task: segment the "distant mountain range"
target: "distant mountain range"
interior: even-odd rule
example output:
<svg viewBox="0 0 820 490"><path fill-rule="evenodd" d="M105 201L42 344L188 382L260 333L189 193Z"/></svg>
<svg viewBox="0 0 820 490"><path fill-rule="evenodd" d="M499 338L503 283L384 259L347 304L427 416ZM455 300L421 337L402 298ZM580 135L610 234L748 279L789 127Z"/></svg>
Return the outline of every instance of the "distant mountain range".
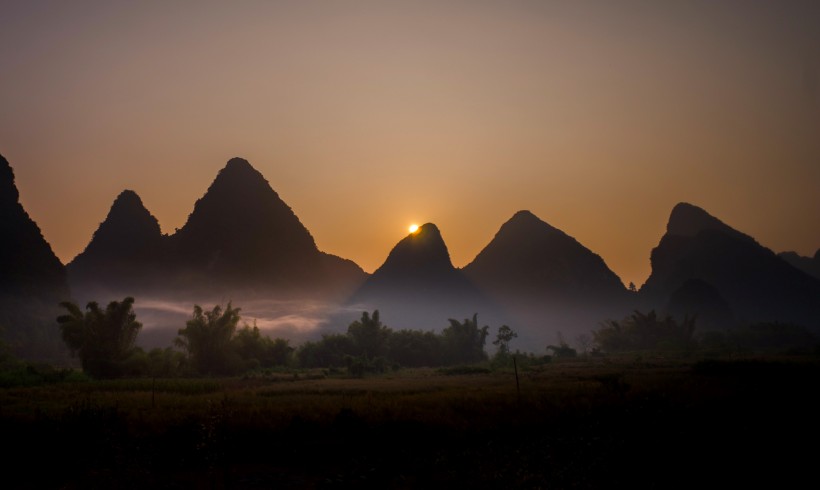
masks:
<svg viewBox="0 0 820 490"><path fill-rule="evenodd" d="M661 310L675 315L698 314L700 328L724 328L756 321L795 322L820 332L820 281L817 277L819 257L808 258L789 252L778 255L694 205L681 203L673 208L665 233L651 255L652 273L640 291L628 291L602 258L570 236L523 210L504 223L489 244L463 269L454 268L440 230L431 222L403 238L392 250L384 264L370 276L353 262L319 251L309 231L258 171L242 158L231 159L195 205L185 225L172 235L162 235L158 222L134 191L122 191L83 252L64 268L20 204L10 164L0 156L0 211L3 240L0 244L0 298L4 303L0 324L13 325L5 337L19 343L37 336L23 326L35 324L31 311L44 311L69 296L68 282L74 297L83 300L145 294L178 298L233 297L318 298L354 309L381 309L383 318L393 327L430 329L446 326L447 318L466 318L477 312L481 323L513 325L534 351L556 341L557 331L569 336L592 331L606 318L619 318L636 308Z"/></svg>
<svg viewBox="0 0 820 490"><path fill-rule="evenodd" d="M674 206L669 220L666 233L651 254L652 273L640 291L645 301L652 305L667 305L680 312L698 313L701 308L711 312L717 305L726 304L726 310L717 314L722 317L730 313L736 323L767 321L795 322L820 331L820 281L793 266L770 250L757 243L753 238L730 227L700 208L686 203Z"/></svg>
<svg viewBox="0 0 820 490"><path fill-rule="evenodd" d="M779 253L778 256L793 266L814 277L820 279L820 248L815 253L813 257L807 257L801 256L795 252L791 251L783 252Z"/></svg>
<svg viewBox="0 0 820 490"><path fill-rule="evenodd" d="M231 292L253 295L277 294L341 299L351 293L365 279L366 273L353 262L319 251L310 233L259 172L243 159L234 157L219 173L203 197L197 201L185 225L173 235L163 237L156 219L146 210L138 196L131 191L125 191L116 199L106 219L97 230L87 248L68 265L70 284L75 292L95 291L159 291L179 297L210 295L218 296Z"/></svg>

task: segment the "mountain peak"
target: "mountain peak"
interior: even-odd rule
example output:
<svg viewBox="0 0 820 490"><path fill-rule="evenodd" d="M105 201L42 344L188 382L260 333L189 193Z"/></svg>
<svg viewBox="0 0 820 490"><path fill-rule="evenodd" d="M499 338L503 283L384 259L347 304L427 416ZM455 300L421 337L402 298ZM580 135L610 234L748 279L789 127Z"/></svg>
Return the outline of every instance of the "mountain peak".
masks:
<svg viewBox="0 0 820 490"><path fill-rule="evenodd" d="M215 179L208 190L209 193L214 192L229 193L245 191L252 189L258 192L264 192L269 189L272 190L268 182L261 173L252 166L246 159L235 157L228 161L226 165L219 171Z"/></svg>
<svg viewBox="0 0 820 490"><path fill-rule="evenodd" d="M414 272L447 269L454 269L450 259L449 252L437 226L432 223L426 223L415 232L408 235L399 242L391 251L387 259L379 270L387 272Z"/></svg>
<svg viewBox="0 0 820 490"><path fill-rule="evenodd" d="M91 240L83 252L68 265L72 273L82 275L101 267L101 261L124 260L148 260L156 255L162 235L158 220L147 210L138 194L132 190L124 190L115 199L106 218L94 233Z"/></svg>
<svg viewBox="0 0 820 490"><path fill-rule="evenodd" d="M0 204L7 205L12 205L18 202L19 198L19 194L15 184L15 178L13 170L7 160L0 154L0 200Z"/></svg>
<svg viewBox="0 0 820 490"><path fill-rule="evenodd" d="M685 202L682 202L673 207L667 226L667 233L671 235L686 236L694 236L703 231L710 230L739 233L701 208Z"/></svg>
<svg viewBox="0 0 820 490"><path fill-rule="evenodd" d="M535 214L528 210L520 210L513 215L510 221L527 220L540 220Z"/></svg>
<svg viewBox="0 0 820 490"><path fill-rule="evenodd" d="M223 170L227 172L252 171L256 171L250 163L246 159L239 157L232 157L227 163Z"/></svg>
<svg viewBox="0 0 820 490"><path fill-rule="evenodd" d="M411 238L416 241L421 241L442 240L440 231L436 225L432 223L425 223L418 228L418 230L408 235L408 238Z"/></svg>
<svg viewBox="0 0 820 490"><path fill-rule="evenodd" d="M353 304L364 304L377 308L383 313L397 320L391 320L392 326L397 321L405 328L435 322L448 317L472 314L479 311L493 315L497 308L452 264L447 247L437 226L427 222L416 231L404 237L393 247L384 263L370 276L349 301Z"/></svg>
<svg viewBox="0 0 820 490"><path fill-rule="evenodd" d="M244 277L269 278L274 274L283 274L285 270L304 268L306 262L318 258L318 250L313 238L291 209L272 188L262 174L242 158L233 158L219 172L203 197L197 200L187 222L173 238L179 250L187 251L179 261L194 268L206 263L209 270L219 270L236 278Z"/></svg>
<svg viewBox="0 0 820 490"><path fill-rule="evenodd" d="M527 234L533 232L543 233L544 231L564 233L541 219L529 210L522 210L517 212L506 222L502 226L498 233Z"/></svg>
<svg viewBox="0 0 820 490"><path fill-rule="evenodd" d="M112 211L115 209L136 209L138 208L145 209L141 199L135 191L131 190L124 190L116 197L112 205Z"/></svg>
<svg viewBox="0 0 820 490"><path fill-rule="evenodd" d="M650 255L652 271L641 290L643 298L661 305L689 279L698 279L711 284L728 303L732 311L742 312L746 321L789 321L807 324L817 324L820 312L814 300L820 292L820 283L788 262L792 255L776 256L771 250L759 244L751 237L736 230L692 204L681 203L673 208L666 233Z"/></svg>
<svg viewBox="0 0 820 490"><path fill-rule="evenodd" d="M503 224L493 239L464 270L476 284L503 294L508 294L512 291L557 295L586 295L604 292L618 294L623 288L619 278L606 266L603 260L572 237L545 222L529 211L523 210L514 214L512 218Z"/></svg>
<svg viewBox="0 0 820 490"><path fill-rule="evenodd" d="M112 231L117 230L116 234L123 236L146 233L153 235L160 235L161 231L159 225L158 220L147 210L138 194L132 190L123 190L115 199L112 205L106 220L102 223L98 232Z"/></svg>

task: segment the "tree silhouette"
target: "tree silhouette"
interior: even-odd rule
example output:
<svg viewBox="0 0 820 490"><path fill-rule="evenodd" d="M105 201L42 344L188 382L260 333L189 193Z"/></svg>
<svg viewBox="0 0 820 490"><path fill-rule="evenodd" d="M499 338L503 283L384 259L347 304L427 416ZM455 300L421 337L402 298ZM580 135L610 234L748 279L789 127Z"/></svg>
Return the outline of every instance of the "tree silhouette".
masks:
<svg viewBox="0 0 820 490"><path fill-rule="evenodd" d="M372 358L383 355L385 344L390 334L389 328L383 325L380 320L379 310L375 310L371 316L367 311L363 312L360 320L355 321L349 325L347 332L353 341L357 351L357 355L372 359Z"/></svg>
<svg viewBox="0 0 820 490"><path fill-rule="evenodd" d="M289 345L289 340L280 338L272 339L267 336L263 336L254 321L253 327L246 325L237 331L232 340L233 347L246 364L246 368L256 366L265 368L284 365L288 363L294 348Z"/></svg>
<svg viewBox="0 0 820 490"><path fill-rule="evenodd" d="M190 358L192 366L199 374L227 374L238 368L239 360L238 355L232 347L231 341L240 319L239 308L232 308L230 301L224 310L218 304L210 311L205 311L198 305L194 306L193 317L186 322L186 327L178 331L178 337L174 340L175 345L186 350Z"/></svg>
<svg viewBox="0 0 820 490"><path fill-rule="evenodd" d="M387 340L387 352L386 356L390 361L406 367L439 366L442 361L442 344L441 337L432 331L426 331L403 329L391 333Z"/></svg>
<svg viewBox="0 0 820 490"><path fill-rule="evenodd" d="M63 339L73 355L79 356L84 371L93 377L102 378L118 377L123 374L125 361L133 353L135 340L143 324L136 321L136 315L133 310L134 297L126 297L122 302L112 301L103 311L95 301L87 304L85 314L74 302L63 302L59 305L66 309L68 314L57 317Z"/></svg>
<svg viewBox="0 0 820 490"><path fill-rule="evenodd" d="M682 322L678 323L670 314L660 318L654 310L645 314L636 310L628 317L621 321L609 320L598 330L593 332L594 340L603 350L611 352L651 350L688 350L694 347L696 343L694 339L695 323L695 317L685 316Z"/></svg>
<svg viewBox="0 0 820 490"><path fill-rule="evenodd" d="M507 325L502 325L498 330L496 337L496 340L493 341L493 345L496 345L498 350L498 355L504 356L509 353L509 343L515 338L519 335L514 331Z"/></svg>
<svg viewBox="0 0 820 490"><path fill-rule="evenodd" d="M489 327L485 326L481 328L478 327L477 314L474 314L473 319L465 319L462 323L454 319L449 319L450 325L442 331L443 342L445 351L445 359L451 363L468 363L479 362L486 359L486 354L484 351L484 347L488 333Z"/></svg>
<svg viewBox="0 0 820 490"><path fill-rule="evenodd" d="M559 358L573 357L577 357L577 351L568 345L561 331L557 332L558 345L547 345L546 348L548 351L552 351L552 356Z"/></svg>

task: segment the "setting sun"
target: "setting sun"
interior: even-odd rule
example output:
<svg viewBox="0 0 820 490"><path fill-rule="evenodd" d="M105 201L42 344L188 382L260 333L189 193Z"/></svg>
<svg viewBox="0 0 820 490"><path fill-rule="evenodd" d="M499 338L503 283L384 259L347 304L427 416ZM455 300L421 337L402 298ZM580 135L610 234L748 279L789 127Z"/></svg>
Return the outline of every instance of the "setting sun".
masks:
<svg viewBox="0 0 820 490"><path fill-rule="evenodd" d="M412 233L416 233L418 231L419 227L417 224L411 224L409 227L409 231L412 235Z"/></svg>

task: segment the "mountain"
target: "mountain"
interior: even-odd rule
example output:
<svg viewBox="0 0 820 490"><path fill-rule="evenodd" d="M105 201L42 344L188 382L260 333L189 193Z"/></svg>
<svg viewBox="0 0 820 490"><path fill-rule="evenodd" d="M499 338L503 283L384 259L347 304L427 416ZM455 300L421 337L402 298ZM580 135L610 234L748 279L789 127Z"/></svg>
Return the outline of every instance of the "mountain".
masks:
<svg viewBox="0 0 820 490"><path fill-rule="evenodd" d="M65 268L53 252L48 242L44 239L38 226L29 216L19 201L19 194L15 184L14 173L8 161L0 154L0 234L3 238L0 242L0 328L4 329L3 338L17 354L30 358L55 356L63 352L54 322L58 312L57 304L70 298Z"/></svg>
<svg viewBox="0 0 820 490"><path fill-rule="evenodd" d="M791 251L778 253L778 256L793 266L814 277L820 279L820 249L818 249L813 257L807 257L801 256L795 252Z"/></svg>
<svg viewBox="0 0 820 490"><path fill-rule="evenodd" d="M312 236L259 172L243 159L233 157L218 174L204 196L197 201L186 223L172 238L181 262L223 279L227 276L236 279L244 278L257 279L274 274L287 276L303 267L304 262L316 257L318 250Z"/></svg>
<svg viewBox="0 0 820 490"><path fill-rule="evenodd" d="M204 195L196 203L185 225L171 236L162 235L158 221L144 206L138 195L132 191L124 191L115 200L107 217L94 234L86 249L69 264L69 276L77 294L85 299L124 297L128 295L185 299L268 297L274 292L280 298L305 296L324 299L339 299L349 296L364 280L366 274L353 262L319 251L313 238L288 205L284 203L261 174L244 159L232 158L218 174Z"/></svg>
<svg viewBox="0 0 820 490"><path fill-rule="evenodd" d="M370 276L349 302L367 309L379 309L383 319L393 327L426 329L446 326L448 318L464 319L478 313L480 322L485 323L498 319L500 314L498 307L486 298L461 271L453 267L447 247L436 224L428 223L405 237L392 249L383 265Z"/></svg>
<svg viewBox="0 0 820 490"><path fill-rule="evenodd" d="M463 271L478 285L496 294L523 296L541 299L576 300L585 301L623 295L625 289L617 275L608 268L602 258L585 247L572 237L546 223L529 211L519 211L503 225L491 241Z"/></svg>
<svg viewBox="0 0 820 490"><path fill-rule="evenodd" d="M669 220L666 233L651 254L652 272L641 290L641 295L651 304L659 306L667 304L692 279L701 281L700 289L705 290L704 283L712 290L708 295L726 302L738 323L769 321L793 322L815 329L820 329L820 281L795 268L750 237L730 227L700 208L687 203L680 203L674 207Z"/></svg>
<svg viewBox="0 0 820 490"><path fill-rule="evenodd" d="M543 221L529 211L519 211L501 227L489 244L463 270L470 279L493 299L497 301L514 317L519 328L527 330L531 337L538 338L540 343L555 343L557 334L586 333L597 327L598 323L610 317L618 318L630 310L625 306L629 295L617 275L609 269L601 257L589 250L572 237Z"/></svg>
<svg viewBox="0 0 820 490"><path fill-rule="evenodd" d="M95 297L96 292L103 291L118 295L134 295L146 290L159 286L166 260L167 237L163 236L158 221L144 206L140 198L134 191L125 190L116 198L106 218L97 229L88 245L67 267L72 290L85 292L84 296Z"/></svg>
<svg viewBox="0 0 820 490"><path fill-rule="evenodd" d="M724 329L733 323L734 316L728 303L714 286L700 279L693 278L687 280L671 294L664 311L681 320L687 316L696 315L696 325L699 330L717 330Z"/></svg>
<svg viewBox="0 0 820 490"><path fill-rule="evenodd" d="M270 186L267 180L243 158L232 158L219 173L203 197L197 201L185 225L171 237L171 254L182 278L192 287L256 290L272 289L313 293L350 294L364 279L365 273L353 262L319 251L312 236L290 208Z"/></svg>

